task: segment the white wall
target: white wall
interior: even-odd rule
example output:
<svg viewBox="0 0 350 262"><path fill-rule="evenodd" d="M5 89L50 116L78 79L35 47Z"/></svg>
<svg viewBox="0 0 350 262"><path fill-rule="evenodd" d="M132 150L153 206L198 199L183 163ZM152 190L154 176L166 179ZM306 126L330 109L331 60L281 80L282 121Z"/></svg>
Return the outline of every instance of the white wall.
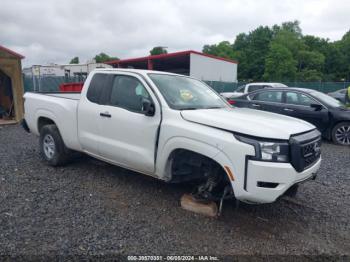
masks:
<svg viewBox="0 0 350 262"><path fill-rule="evenodd" d="M190 76L206 81L214 81L233 82L237 82L237 64L213 58L191 53L190 56Z"/></svg>

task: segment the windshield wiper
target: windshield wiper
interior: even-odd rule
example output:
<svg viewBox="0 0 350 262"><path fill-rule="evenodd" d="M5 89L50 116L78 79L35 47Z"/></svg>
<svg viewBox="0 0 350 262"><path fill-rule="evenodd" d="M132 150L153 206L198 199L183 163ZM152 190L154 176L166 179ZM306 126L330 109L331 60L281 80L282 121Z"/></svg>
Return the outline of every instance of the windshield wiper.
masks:
<svg viewBox="0 0 350 262"><path fill-rule="evenodd" d="M217 106L214 106L210 107L192 107L182 108L179 110L192 110L207 109L218 109L223 108L225 107Z"/></svg>
<svg viewBox="0 0 350 262"><path fill-rule="evenodd" d="M223 108L225 107L218 106L215 106L211 107L207 107L202 109L218 109Z"/></svg>
<svg viewBox="0 0 350 262"><path fill-rule="evenodd" d="M179 110L196 110L201 108L192 107L189 107L187 108L182 108Z"/></svg>

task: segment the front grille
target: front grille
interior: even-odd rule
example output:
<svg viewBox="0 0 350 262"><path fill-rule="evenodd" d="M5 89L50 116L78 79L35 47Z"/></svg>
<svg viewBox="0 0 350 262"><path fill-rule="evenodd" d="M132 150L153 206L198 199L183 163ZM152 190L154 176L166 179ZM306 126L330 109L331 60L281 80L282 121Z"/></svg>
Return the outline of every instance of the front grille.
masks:
<svg viewBox="0 0 350 262"><path fill-rule="evenodd" d="M321 135L317 130L313 130L313 131L298 135L292 136L290 140L291 150L291 162L294 168L299 172L301 172L311 166L320 158L321 154L320 145L321 147Z"/></svg>
<svg viewBox="0 0 350 262"><path fill-rule="evenodd" d="M304 169L308 168L309 167L319 159L320 155L320 148L321 140L319 139L315 140L317 141L313 141L313 142L306 145L302 146L302 152L304 160L305 166L304 164Z"/></svg>
<svg viewBox="0 0 350 262"><path fill-rule="evenodd" d="M315 143L311 143L311 144L306 145L302 147L302 151L304 159L305 158L307 158L313 155L314 151L314 147Z"/></svg>

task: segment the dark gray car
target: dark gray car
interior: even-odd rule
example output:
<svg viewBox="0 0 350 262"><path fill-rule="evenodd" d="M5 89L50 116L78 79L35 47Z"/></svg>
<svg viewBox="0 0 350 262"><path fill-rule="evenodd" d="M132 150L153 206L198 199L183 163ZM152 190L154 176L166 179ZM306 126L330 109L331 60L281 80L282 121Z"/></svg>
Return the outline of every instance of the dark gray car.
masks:
<svg viewBox="0 0 350 262"><path fill-rule="evenodd" d="M301 119L311 123L316 126L324 138L332 139L334 143L342 145L350 146L350 109L348 109L339 101L325 94L315 90L300 88L291 88L271 88L259 90L236 98L229 98L229 103L238 107L244 107L277 113Z"/></svg>

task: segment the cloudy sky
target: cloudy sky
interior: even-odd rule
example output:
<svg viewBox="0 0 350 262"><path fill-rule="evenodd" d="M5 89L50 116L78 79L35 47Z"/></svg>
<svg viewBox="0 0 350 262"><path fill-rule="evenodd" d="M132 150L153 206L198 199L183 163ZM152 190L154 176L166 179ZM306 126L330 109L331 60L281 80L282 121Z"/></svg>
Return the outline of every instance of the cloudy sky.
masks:
<svg viewBox="0 0 350 262"><path fill-rule="evenodd" d="M54 63L67 63L73 56L79 56L82 63L91 58L96 54L102 52L121 58L127 58L148 55L150 49L154 46L167 46L169 52L190 49L201 51L204 44L212 44L224 40L233 41L238 33L250 31L260 25L266 25L270 26L295 19L299 20L304 34L312 34L332 40L339 40L345 32L350 29L350 0L254 0L232 1L218 0L158 0L55 0L1 0L0 15L0 44L19 52L25 56L24 65Z"/></svg>

